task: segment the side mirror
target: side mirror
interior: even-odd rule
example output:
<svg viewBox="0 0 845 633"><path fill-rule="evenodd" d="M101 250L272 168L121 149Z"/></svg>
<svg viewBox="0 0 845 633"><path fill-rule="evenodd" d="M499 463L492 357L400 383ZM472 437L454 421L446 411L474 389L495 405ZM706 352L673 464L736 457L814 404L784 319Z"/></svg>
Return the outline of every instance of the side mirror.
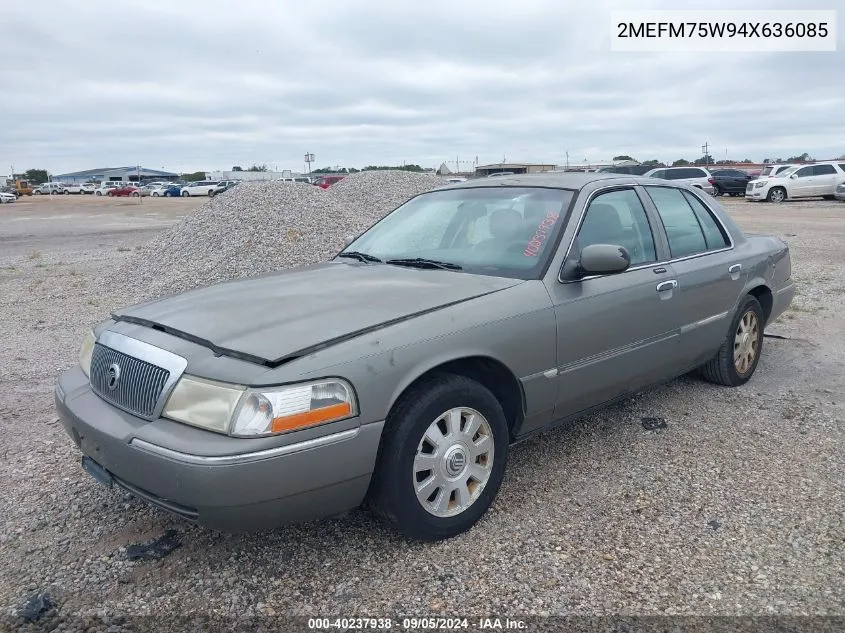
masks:
<svg viewBox="0 0 845 633"><path fill-rule="evenodd" d="M791 174L790 177L790 179L794 179L798 178L798 175L796 174Z"/></svg>
<svg viewBox="0 0 845 633"><path fill-rule="evenodd" d="M343 241L343 244L344 248L349 245L355 240L355 236L353 235L346 235Z"/></svg>
<svg viewBox="0 0 845 633"><path fill-rule="evenodd" d="M610 244L592 244L583 248L580 255L579 268L582 276L597 274L611 274L623 272L630 267L630 256L627 250L622 246Z"/></svg>

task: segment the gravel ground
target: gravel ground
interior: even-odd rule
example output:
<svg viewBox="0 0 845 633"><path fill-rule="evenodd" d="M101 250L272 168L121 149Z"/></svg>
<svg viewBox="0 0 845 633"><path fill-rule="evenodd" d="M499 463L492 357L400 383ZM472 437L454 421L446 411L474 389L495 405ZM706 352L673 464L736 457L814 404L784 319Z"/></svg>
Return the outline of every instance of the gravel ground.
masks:
<svg viewBox="0 0 845 633"><path fill-rule="evenodd" d="M170 230L151 241L106 279L107 286L127 290L123 303L133 303L164 296L214 282L270 272L280 268L325 261L340 250L347 235L360 233L411 196L444 185L444 180L436 176L398 171L375 171L353 174L326 190L308 184L276 182L245 182L213 198Z"/></svg>
<svg viewBox="0 0 845 633"><path fill-rule="evenodd" d="M472 531L445 543L421 544L404 541L362 510L339 519L251 535L227 535L182 523L125 495L99 487L80 469L78 453L57 422L51 394L57 372L73 363L83 331L115 306L114 271L135 271L140 277L172 261L144 259L146 232L124 234L119 245L98 246L100 237L28 253L4 249L4 235L22 204L0 209L0 308L4 333L0 353L0 485L5 493L0 500L0 611L14 613L36 591L48 591L62 614L106 615L199 613L220 615L434 615L625 614L654 615L845 614L845 436L845 382L842 368L845 283L845 205L825 202L754 204L723 198L724 203L745 230L778 234L790 242L799 294L793 307L767 331L787 338L767 338L755 379L739 389L719 388L687 376L562 429L513 447L504 485L492 509ZM341 203L319 199L323 193L301 187L302 208L340 214L313 226L336 242L347 229ZM160 560L129 560L127 547L163 536L171 528L182 545ZM175 235L202 224L204 214L220 212L223 195L186 219ZM289 211L283 210L273 230L273 240L283 239ZM645 430L641 417L665 417L666 428ZM318 258L332 249L315 239L305 251ZM205 273L199 265L173 284L191 283ZM372 219L395 202L381 199L372 208ZM268 253L259 235L252 234L260 258ZM44 618L47 631L57 620Z"/></svg>

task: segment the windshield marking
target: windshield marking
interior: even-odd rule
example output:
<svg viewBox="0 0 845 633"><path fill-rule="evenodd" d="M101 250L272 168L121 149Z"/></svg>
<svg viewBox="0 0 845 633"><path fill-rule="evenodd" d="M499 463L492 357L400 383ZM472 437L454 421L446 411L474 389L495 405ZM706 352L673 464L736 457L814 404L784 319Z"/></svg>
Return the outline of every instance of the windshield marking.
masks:
<svg viewBox="0 0 845 633"><path fill-rule="evenodd" d="M537 257L543 246L543 244L548 235L549 231L557 221L559 217L559 213L552 211L548 211L543 220L538 226L534 234L529 241L522 255L528 257Z"/></svg>

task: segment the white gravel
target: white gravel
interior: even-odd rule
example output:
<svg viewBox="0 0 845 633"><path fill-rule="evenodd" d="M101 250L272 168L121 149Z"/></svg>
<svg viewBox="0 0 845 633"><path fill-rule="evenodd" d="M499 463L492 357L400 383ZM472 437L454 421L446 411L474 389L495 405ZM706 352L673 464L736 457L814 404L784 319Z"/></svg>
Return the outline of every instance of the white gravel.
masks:
<svg viewBox="0 0 845 633"><path fill-rule="evenodd" d="M249 271L241 254L232 268L212 251L209 274L198 260L209 255L215 233L202 237L203 215L229 213L229 228L260 244L255 231L234 221L251 205L230 205L223 196L154 240L172 248L157 261L141 250L143 233L97 234L71 244L61 233L77 226L73 217L58 220L52 245L24 255L20 245L31 238L22 230L14 251L9 231L38 216L36 203L22 202L0 211L0 456L0 612L15 613L34 592L48 590L63 617L104 615L96 630L114 633L124 626L118 616L204 614L231 617L247 615L499 615L784 615L845 614L845 381L841 362L845 354L845 205L811 202L773 206L724 201L743 227L784 235L792 245L795 276L801 288L794 308L769 330L789 339L766 338L758 372L750 383L738 389L719 388L688 377L512 449L504 485L492 510L471 532L436 545L408 543L360 510L343 519L245 536L226 535L182 523L125 495L99 487L79 467L79 453L57 424L51 396L57 370L72 364L83 329L121 302L108 274L113 268L147 275L180 262L174 253L194 254L188 275L170 277L156 292ZM161 536L169 528L177 529L182 546L160 561L128 560L125 547ZM305 237L284 251L306 259L323 257L334 249ZM54 204L115 208L108 221L119 224L128 214L119 201L60 200ZM340 214L311 223L337 243L349 228ZM304 186L301 210L346 213L335 204L317 206L322 194ZM84 625L46 616L30 630L84 630ZM648 432L640 422L646 415L666 418L667 428ZM283 250L261 246L256 267ZM273 231L278 244L284 237L285 219ZM143 202L161 210L180 201ZM386 199L371 219L394 203Z"/></svg>
<svg viewBox="0 0 845 633"><path fill-rule="evenodd" d="M275 182L245 182L213 198L178 224L143 247L106 280L106 286L124 288L128 303L164 296L198 286L326 260L341 250L346 235L360 233L411 196L444 185L444 180L434 175L397 171L372 171L353 174L326 190L308 184Z"/></svg>

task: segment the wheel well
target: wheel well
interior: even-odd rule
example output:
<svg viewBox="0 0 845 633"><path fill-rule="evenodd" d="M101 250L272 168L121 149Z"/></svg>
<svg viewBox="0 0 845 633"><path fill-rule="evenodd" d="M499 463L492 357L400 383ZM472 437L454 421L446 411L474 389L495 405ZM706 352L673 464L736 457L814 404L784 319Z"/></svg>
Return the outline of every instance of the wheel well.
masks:
<svg viewBox="0 0 845 633"><path fill-rule="evenodd" d="M464 376L478 382L490 390L500 403L503 409L509 429L513 431L522 420L524 412L524 398L521 386L515 375L503 363L488 357L478 356L456 359L433 367L417 378L403 390L396 402L409 390L421 382L439 373L446 373Z"/></svg>
<svg viewBox="0 0 845 633"><path fill-rule="evenodd" d="M767 323L772 311L773 305L773 296L771 291L766 285L760 285L750 290L749 294L755 297L759 302L763 310L765 324Z"/></svg>

